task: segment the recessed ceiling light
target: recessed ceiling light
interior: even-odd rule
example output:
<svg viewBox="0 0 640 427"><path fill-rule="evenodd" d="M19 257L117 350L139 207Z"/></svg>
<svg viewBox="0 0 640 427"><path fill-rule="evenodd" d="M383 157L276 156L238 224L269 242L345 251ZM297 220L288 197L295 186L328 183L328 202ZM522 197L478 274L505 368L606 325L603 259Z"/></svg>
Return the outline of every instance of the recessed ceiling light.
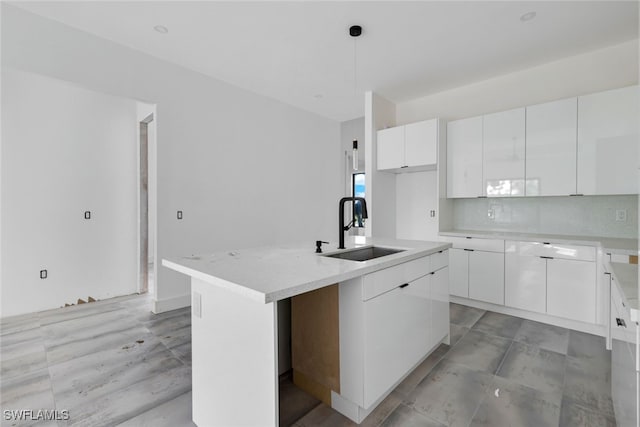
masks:
<svg viewBox="0 0 640 427"><path fill-rule="evenodd" d="M520 19L522 22L526 22L531 20L535 18L536 17L536 13L535 11L531 11L521 15Z"/></svg>
<svg viewBox="0 0 640 427"><path fill-rule="evenodd" d="M163 34L167 34L169 30L168 29L168 28L162 25L156 25L155 27L154 25L154 30L158 32L159 33Z"/></svg>

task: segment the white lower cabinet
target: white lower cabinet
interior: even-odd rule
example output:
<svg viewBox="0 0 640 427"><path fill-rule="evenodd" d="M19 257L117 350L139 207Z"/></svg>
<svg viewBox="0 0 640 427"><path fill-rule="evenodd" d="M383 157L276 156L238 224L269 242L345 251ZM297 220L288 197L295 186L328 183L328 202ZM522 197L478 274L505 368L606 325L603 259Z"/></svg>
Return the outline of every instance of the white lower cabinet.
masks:
<svg viewBox="0 0 640 427"><path fill-rule="evenodd" d="M429 351L429 325L431 314L429 275L391 290L364 303L364 326L365 330L364 345L364 407L369 407Z"/></svg>
<svg viewBox="0 0 640 427"><path fill-rule="evenodd" d="M423 359L449 335L449 317L448 254L446 250L432 255L392 267L339 284L339 319L340 393L332 393L332 407L359 424L390 391Z"/></svg>
<svg viewBox="0 0 640 427"><path fill-rule="evenodd" d="M463 249L453 248L449 250L449 263L450 267L449 272L449 276L450 294L456 296L467 298L469 297L469 261L468 252Z"/></svg>
<svg viewBox="0 0 640 427"><path fill-rule="evenodd" d="M469 298L500 305L504 305L504 254L491 252L477 251L469 251L468 273L469 275Z"/></svg>
<svg viewBox="0 0 640 427"><path fill-rule="evenodd" d="M596 266L594 262L587 261L554 259L547 259L547 313L552 315L590 323L596 323Z"/></svg>
<svg viewBox="0 0 640 427"><path fill-rule="evenodd" d="M505 305L511 307L540 313L544 313L564 318L595 324L596 320L597 281L596 276L596 253L594 247L538 242L505 241Z"/></svg>
<svg viewBox="0 0 640 427"><path fill-rule="evenodd" d="M453 248L449 250L449 274L450 294L456 296L502 305L504 304L504 241L500 240L450 237L440 237L453 243Z"/></svg>
<svg viewBox="0 0 640 427"><path fill-rule="evenodd" d="M517 242L506 242L505 265L505 305L511 307L541 313L546 313L546 260L537 256L524 255L516 252L515 253Z"/></svg>

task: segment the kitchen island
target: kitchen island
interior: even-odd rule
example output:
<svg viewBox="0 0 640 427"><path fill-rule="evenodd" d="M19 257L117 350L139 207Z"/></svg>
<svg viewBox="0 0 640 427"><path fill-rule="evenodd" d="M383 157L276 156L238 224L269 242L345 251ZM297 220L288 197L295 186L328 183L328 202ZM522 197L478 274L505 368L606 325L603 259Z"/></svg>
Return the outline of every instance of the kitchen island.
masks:
<svg viewBox="0 0 640 427"><path fill-rule="evenodd" d="M162 260L164 266L191 276L192 310L193 421L199 426L248 425L278 426L278 348L277 301L335 286L337 318L326 321L336 325L338 370L336 384L329 389L331 406L356 422L360 422L441 342L448 342L449 332L448 293L448 243L354 237L347 241L347 249L339 251L326 249L324 254L315 254L313 245L289 245L222 252ZM335 258L330 255L373 246L395 249L399 252L364 261ZM309 372L304 372L313 385L326 384Z"/></svg>

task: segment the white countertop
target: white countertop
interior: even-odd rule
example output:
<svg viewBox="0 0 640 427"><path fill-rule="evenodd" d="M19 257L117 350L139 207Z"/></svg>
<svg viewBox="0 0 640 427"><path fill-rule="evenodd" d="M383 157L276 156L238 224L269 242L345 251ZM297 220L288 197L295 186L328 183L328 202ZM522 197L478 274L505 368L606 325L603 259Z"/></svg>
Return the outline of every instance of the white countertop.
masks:
<svg viewBox="0 0 640 427"><path fill-rule="evenodd" d="M615 280L622 295L627 302L630 309L636 311L636 319L640 306L638 284L638 264L610 263L611 268L611 272L614 276ZM634 317L632 311L632 320Z"/></svg>
<svg viewBox="0 0 640 427"><path fill-rule="evenodd" d="M244 295L259 302L268 303L287 298L360 276L434 253L451 247L450 243L356 237L345 238L345 250L372 245L405 250L398 253L362 262L326 257L315 253L315 243L310 241L308 245L286 245L218 252L209 254L163 259L162 265L174 270ZM324 246L324 255L342 251Z"/></svg>
<svg viewBox="0 0 640 427"><path fill-rule="evenodd" d="M605 253L611 253L625 255L638 255L638 239L612 238L607 237L587 236L559 235L496 231L463 230L456 229L454 230L442 231L438 234L442 236L467 237L501 239L508 240L531 241L547 241L556 243L595 246L601 246Z"/></svg>

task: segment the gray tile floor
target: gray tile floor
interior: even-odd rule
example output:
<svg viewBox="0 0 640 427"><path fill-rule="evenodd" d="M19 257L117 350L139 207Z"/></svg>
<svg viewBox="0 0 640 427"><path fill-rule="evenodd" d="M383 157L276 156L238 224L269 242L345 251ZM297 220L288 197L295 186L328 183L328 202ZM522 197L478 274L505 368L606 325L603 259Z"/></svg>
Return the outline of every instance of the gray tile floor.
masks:
<svg viewBox="0 0 640 427"><path fill-rule="evenodd" d="M191 370L190 309L183 309L157 315L150 314L147 296L127 297L7 319L0 324L0 402L2 409L68 409L72 418L66 422L37 422L37 426L50 425L191 426ZM451 346L442 345L408 376L361 425L372 426L615 426L610 390L610 354L605 348L603 338L451 303ZM287 377L280 383L281 401L280 416L282 425L307 426L351 426L355 423L293 386ZM2 425L31 425L6 421L2 416Z"/></svg>

